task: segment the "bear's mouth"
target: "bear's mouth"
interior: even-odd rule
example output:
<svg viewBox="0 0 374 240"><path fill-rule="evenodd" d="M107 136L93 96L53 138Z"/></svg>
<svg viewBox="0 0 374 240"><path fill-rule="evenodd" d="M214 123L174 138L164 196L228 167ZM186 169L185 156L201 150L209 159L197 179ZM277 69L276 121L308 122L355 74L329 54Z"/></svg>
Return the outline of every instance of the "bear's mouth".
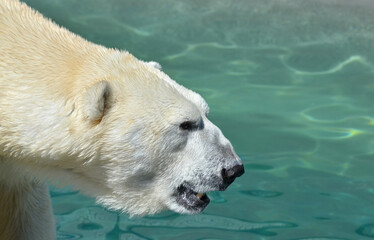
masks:
<svg viewBox="0 0 374 240"><path fill-rule="evenodd" d="M204 210L208 204L209 204L210 200L206 193L200 193L195 191L187 184L182 184L177 188L176 195L176 200L179 205L181 205L188 210L194 212L198 213Z"/></svg>

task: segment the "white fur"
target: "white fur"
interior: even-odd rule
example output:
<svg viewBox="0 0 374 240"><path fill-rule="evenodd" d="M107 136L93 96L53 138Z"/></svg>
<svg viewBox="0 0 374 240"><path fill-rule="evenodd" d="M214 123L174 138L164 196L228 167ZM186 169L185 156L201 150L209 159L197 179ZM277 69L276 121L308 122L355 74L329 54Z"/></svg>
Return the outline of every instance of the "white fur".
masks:
<svg viewBox="0 0 374 240"><path fill-rule="evenodd" d="M47 189L43 181L47 179L72 185L97 198L98 202L110 208L134 215L152 214L168 208L181 213L195 213L178 204L173 196L177 187L187 181L193 184L195 191L202 192L217 190L211 183L213 179L219 179L222 168L228 168L241 163L228 140L223 136L221 131L207 119L209 108L201 96L179 85L160 70L159 64L141 62L127 52L110 49L89 42L46 19L25 5L15 0L0 0L0 191L13 196L16 202L7 201L6 195L0 198L0 208L23 209L24 213L15 217L11 227L5 224L5 216L0 214L0 231L4 225L4 232L0 239L34 239L41 240L52 239L54 235L52 214ZM184 120L200 124L201 129L194 131L183 131L178 127Z"/></svg>
<svg viewBox="0 0 374 240"><path fill-rule="evenodd" d="M0 197L0 240L8 240L19 239L26 240L47 239L51 240L56 238L55 233L55 223L51 207L47 183L41 183L24 172L22 177L13 177L21 172L21 170L16 170L17 166L0 161L0 188L1 192Z"/></svg>
<svg viewBox="0 0 374 240"><path fill-rule="evenodd" d="M147 63L149 64L153 67L159 70L162 70L162 65L161 67L160 63L153 61Z"/></svg>

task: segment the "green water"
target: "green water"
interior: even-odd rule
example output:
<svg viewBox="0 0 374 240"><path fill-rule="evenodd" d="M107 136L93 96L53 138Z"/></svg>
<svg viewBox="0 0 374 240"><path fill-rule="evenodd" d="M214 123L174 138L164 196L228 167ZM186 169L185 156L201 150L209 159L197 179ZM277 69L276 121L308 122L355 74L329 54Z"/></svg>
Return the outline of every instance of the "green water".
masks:
<svg viewBox="0 0 374 240"><path fill-rule="evenodd" d="M27 0L26 2L60 24L94 42L110 47L126 49L140 59L159 61L165 72L178 82L200 93L209 103L211 110L210 117L231 141L245 164L246 173L226 191L211 193L212 202L202 215L184 216L169 212L149 217L132 219L94 204L94 200L68 189L52 189L51 193L58 226L58 239L128 239L132 240L149 239L197 239L310 240L344 239L357 240L374 238L374 39L374 0L231 0L158 0Z"/></svg>

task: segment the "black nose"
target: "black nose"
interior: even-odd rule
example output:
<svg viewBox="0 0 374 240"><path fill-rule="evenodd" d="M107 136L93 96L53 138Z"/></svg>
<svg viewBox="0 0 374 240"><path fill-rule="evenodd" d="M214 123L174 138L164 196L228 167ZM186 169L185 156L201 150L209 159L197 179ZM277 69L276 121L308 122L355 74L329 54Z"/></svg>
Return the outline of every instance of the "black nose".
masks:
<svg viewBox="0 0 374 240"><path fill-rule="evenodd" d="M221 172L224 183L228 185L232 183L235 179L236 178L241 176L245 172L244 169L243 165L237 165L227 170L224 167Z"/></svg>

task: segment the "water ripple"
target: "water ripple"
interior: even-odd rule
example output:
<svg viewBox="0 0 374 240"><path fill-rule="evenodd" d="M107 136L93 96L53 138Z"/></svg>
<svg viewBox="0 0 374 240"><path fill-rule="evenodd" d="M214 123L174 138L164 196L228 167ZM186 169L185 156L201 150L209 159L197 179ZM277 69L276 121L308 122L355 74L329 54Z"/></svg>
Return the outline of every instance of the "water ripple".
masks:
<svg viewBox="0 0 374 240"><path fill-rule="evenodd" d="M128 219L127 217L121 216L121 220L119 224L120 228L124 231L136 226L147 227L152 227L183 228L195 228L197 229L204 228L221 230L230 231L241 231L254 233L262 235L269 236L278 235L269 229L282 228L293 228L297 226L296 224L287 222L265 222L261 223L257 222L252 222L236 219L214 215L201 214L201 215L188 216L184 216L176 215L166 218L165 217L156 219L152 218L140 218Z"/></svg>
<svg viewBox="0 0 374 240"><path fill-rule="evenodd" d="M238 191L240 192L246 195L247 195L260 198L272 198L281 196L284 193L280 192L269 191L261 190L249 190L245 191Z"/></svg>
<svg viewBox="0 0 374 240"><path fill-rule="evenodd" d="M342 70L344 67L355 62L357 62L367 66L369 66L371 67L370 63L365 60L366 59L361 56L360 56L354 55L356 56L351 56L347 59L339 63L335 66L332 68L325 71L322 71L310 72L298 70L295 68L287 64L283 58L281 58L285 66L291 71L295 74L302 75L321 75L332 74Z"/></svg>
<svg viewBox="0 0 374 240"><path fill-rule="evenodd" d="M359 227L356 231L356 233L362 236L373 238L374 238L374 224L365 224L367 225L363 225Z"/></svg>

